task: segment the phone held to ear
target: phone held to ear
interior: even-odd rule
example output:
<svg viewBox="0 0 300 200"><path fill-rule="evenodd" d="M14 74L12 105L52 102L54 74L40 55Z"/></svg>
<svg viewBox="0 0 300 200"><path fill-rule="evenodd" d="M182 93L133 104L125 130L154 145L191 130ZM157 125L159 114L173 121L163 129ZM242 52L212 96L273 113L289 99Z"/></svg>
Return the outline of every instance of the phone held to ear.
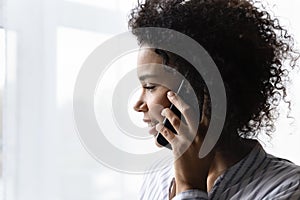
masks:
<svg viewBox="0 0 300 200"><path fill-rule="evenodd" d="M163 136L161 133L158 133L156 137L157 142L161 145L170 149L172 149L171 145L169 143ZM165 127L166 127L174 133L177 134L176 130L174 128L171 124L169 120L166 118L164 118L163 123ZM170 108L174 114L176 114L179 118L179 119L181 118L181 114L179 110L172 104L171 105L169 108ZM179 87L176 93L177 93L177 95L181 96L181 93L183 93L183 85L185 81L184 78L181 82Z"/></svg>

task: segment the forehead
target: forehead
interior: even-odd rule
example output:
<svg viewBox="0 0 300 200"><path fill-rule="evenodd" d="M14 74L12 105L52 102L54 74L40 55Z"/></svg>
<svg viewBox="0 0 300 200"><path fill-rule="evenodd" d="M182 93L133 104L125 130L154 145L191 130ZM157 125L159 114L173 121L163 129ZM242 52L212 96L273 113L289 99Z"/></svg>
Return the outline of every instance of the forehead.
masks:
<svg viewBox="0 0 300 200"><path fill-rule="evenodd" d="M146 78L144 77L150 78L154 76L163 75L164 75L164 72L162 64L163 62L163 58L154 52L154 50L149 48L141 48L139 51L138 55L137 64L137 71L139 79L142 81Z"/></svg>
<svg viewBox="0 0 300 200"><path fill-rule="evenodd" d="M155 52L153 48L141 48L139 51L137 62L137 73L139 78L141 82L149 82L159 84L167 87L171 89L173 89L181 80L182 79L180 74L173 68L168 66L163 65L163 58Z"/></svg>
<svg viewBox="0 0 300 200"><path fill-rule="evenodd" d="M146 64L153 63L162 64L163 62L163 58L156 53L155 52L153 48L145 47L141 47L138 53L138 58L137 62L138 66Z"/></svg>

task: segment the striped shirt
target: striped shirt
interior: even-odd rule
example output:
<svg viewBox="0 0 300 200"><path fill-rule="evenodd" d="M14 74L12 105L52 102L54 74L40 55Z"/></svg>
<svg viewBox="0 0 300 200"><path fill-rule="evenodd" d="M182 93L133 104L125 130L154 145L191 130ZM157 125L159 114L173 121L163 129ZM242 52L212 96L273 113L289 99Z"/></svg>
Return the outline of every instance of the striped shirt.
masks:
<svg viewBox="0 0 300 200"><path fill-rule="evenodd" d="M257 141L257 144L247 156L231 167L215 180L213 187L209 193L199 190L189 190L176 195L172 200L204 200L209 199L213 200L218 199L225 200L229 199L234 200L260 200L264 199L277 200L285 200L289 199L294 200L300 200L300 167L287 160L275 157L266 153ZM173 166L170 165L157 172L147 174L141 189L139 199L144 200L165 200L169 199L169 190L174 174Z"/></svg>

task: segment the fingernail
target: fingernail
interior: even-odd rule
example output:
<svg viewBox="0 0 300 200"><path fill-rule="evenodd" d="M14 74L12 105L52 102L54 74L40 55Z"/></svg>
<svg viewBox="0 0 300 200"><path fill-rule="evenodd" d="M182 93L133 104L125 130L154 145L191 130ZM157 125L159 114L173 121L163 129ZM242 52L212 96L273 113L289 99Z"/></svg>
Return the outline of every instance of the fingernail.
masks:
<svg viewBox="0 0 300 200"><path fill-rule="evenodd" d="M172 97L176 94L174 92L170 91L167 93L168 97Z"/></svg>
<svg viewBox="0 0 300 200"><path fill-rule="evenodd" d="M159 132L161 132L162 128L163 130L164 125L160 123L156 125L156 130Z"/></svg>
<svg viewBox="0 0 300 200"><path fill-rule="evenodd" d="M161 112L161 115L165 117L165 110L164 108Z"/></svg>

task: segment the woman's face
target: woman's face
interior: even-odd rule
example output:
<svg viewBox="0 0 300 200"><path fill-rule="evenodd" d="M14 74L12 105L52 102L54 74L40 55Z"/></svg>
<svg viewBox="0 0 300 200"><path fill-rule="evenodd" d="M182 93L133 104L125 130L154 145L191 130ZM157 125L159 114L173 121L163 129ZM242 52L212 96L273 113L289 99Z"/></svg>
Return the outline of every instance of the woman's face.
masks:
<svg viewBox="0 0 300 200"><path fill-rule="evenodd" d="M139 98L134 106L134 110L138 112L142 112L144 114L143 121L148 124L150 128L149 133L154 136L156 136L157 132L155 129L155 125L162 122L164 118L160 114L163 108L168 107L172 104L168 100L166 95L169 90L174 90L179 84L178 78L171 71L165 70L162 66L163 61L162 57L155 53L153 49L148 48L146 49L140 49L138 56L137 65L137 74L139 79L142 86L142 91Z"/></svg>

